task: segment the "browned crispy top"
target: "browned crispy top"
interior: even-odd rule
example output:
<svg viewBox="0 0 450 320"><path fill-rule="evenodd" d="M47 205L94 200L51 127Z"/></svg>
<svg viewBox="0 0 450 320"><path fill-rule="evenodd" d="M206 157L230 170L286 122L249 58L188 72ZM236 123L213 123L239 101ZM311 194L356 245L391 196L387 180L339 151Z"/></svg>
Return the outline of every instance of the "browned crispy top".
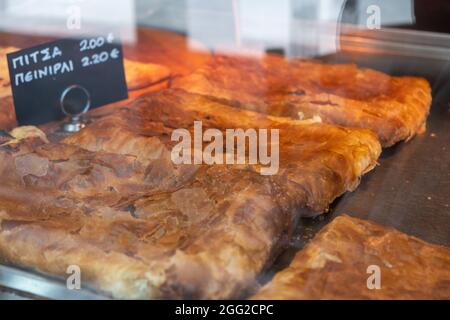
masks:
<svg viewBox="0 0 450 320"><path fill-rule="evenodd" d="M285 116L294 118L320 116L323 121L352 127L370 128L378 134L384 146L389 146L401 140L409 139L418 132L423 130L431 102L431 90L428 83L425 79L413 77L392 77L377 71L359 68L352 64L333 65L310 60L288 60L269 54L260 60L251 58L219 56L192 74L175 80L172 86L216 98L230 101L234 106L278 116Z"/></svg>
<svg viewBox="0 0 450 320"><path fill-rule="evenodd" d="M329 168L342 168L343 164L352 170L336 170L335 174L328 170L321 171L324 180L319 189L312 185L310 189L311 198L308 203L313 210L321 212L327 207L336 190L333 185L340 184L351 190L356 186L357 176L373 165L372 159L376 159L380 151L375 135L368 130L356 130L336 126L272 117L244 110L238 110L196 94L190 94L182 90L167 90L146 95L134 103L131 108L119 112L92 125L83 131L64 140L64 142L77 145L92 151L102 151L136 155L142 159L155 157L154 152L151 148L144 148L147 143L155 140L155 136L165 144L171 147L176 143L170 141L170 134L174 129L183 128L193 131L194 121L202 121L203 129L214 128L224 131L230 128L255 128L280 129L280 170L277 176L286 175L298 183L315 174L318 167L322 167L325 160L330 162ZM258 166L248 166L245 168L259 172ZM352 154L346 153L349 146L356 149Z"/></svg>
<svg viewBox="0 0 450 320"><path fill-rule="evenodd" d="M0 173L3 182L0 188L0 258L8 262L55 275L64 275L68 265L79 265L87 282L98 289L121 298L236 298L254 282L256 275L276 256L290 232L297 215L324 211L334 198L356 186L361 175L374 166L380 147L374 134L367 130L348 129L322 124L311 124L280 118L273 118L215 103L201 96L170 90L145 96L132 106L100 120L59 144L47 144L35 138L0 146ZM205 127L228 128L280 128L280 172L274 176L261 176L256 165L174 165L170 158L171 145L170 134L174 128L191 128L194 119L203 121Z"/></svg>
<svg viewBox="0 0 450 320"><path fill-rule="evenodd" d="M278 273L271 282L265 285L252 299L450 299L450 248L430 244L392 229L370 222L361 220L344 215L338 217L321 231L303 250L298 253L288 268ZM370 277L376 275L373 266L379 267L380 281L378 290L376 279Z"/></svg>

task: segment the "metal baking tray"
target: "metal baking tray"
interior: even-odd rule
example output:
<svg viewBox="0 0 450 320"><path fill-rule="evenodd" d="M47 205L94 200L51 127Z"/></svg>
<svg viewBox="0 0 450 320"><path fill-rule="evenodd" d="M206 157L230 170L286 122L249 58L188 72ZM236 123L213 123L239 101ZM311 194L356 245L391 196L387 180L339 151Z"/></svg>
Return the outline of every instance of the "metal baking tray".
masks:
<svg viewBox="0 0 450 320"><path fill-rule="evenodd" d="M16 268L3 265L0 265L0 299L6 300L39 299L84 300L104 300L108 298L97 293L94 290L86 288L82 288L79 290L72 290L68 289L63 280L34 273Z"/></svg>

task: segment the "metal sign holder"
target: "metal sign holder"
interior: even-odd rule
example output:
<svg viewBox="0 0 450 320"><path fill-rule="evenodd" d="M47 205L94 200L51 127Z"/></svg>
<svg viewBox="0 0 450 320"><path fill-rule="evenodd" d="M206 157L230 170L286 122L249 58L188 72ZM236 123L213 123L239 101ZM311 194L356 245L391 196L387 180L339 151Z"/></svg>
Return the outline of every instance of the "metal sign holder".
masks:
<svg viewBox="0 0 450 320"><path fill-rule="evenodd" d="M90 108L91 104L91 95L87 89L80 85L71 85L64 90L61 95L60 100L60 106L63 113L70 118L70 121L63 124L63 131L68 133L72 133L80 131L81 129L85 127L85 123L82 120L81 116L87 112ZM69 97L75 93L79 95L80 100L76 100L76 104L74 101L69 101Z"/></svg>

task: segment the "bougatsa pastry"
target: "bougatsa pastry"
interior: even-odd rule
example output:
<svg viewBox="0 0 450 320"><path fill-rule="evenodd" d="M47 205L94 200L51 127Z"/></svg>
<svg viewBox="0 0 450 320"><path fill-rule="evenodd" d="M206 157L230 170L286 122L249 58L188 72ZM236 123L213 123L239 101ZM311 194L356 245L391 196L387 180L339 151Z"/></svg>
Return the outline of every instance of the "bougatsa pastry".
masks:
<svg viewBox="0 0 450 320"><path fill-rule="evenodd" d="M219 103L200 95L188 93L182 90L166 90L142 96L128 108L114 114L63 140L64 143L74 144L91 151L100 151L127 154L134 154L147 158L145 144L150 139L148 135L158 135L172 147L177 144L169 139L173 129L182 128L193 131L195 121L201 121L204 130L211 128L225 131L230 128L249 129L279 129L279 157L280 171L276 176L285 175L294 183L304 184L310 197L307 202L312 211L324 212L333 199L347 190L353 190L359 182L358 176L374 167L380 152L379 144L374 133L368 130L355 130L337 126L268 116L245 110L237 110L225 104ZM319 154L333 162L327 168L339 168L335 173L325 168L318 170L324 163ZM321 174L320 187L308 180L313 179ZM356 148L352 155L346 152L349 146ZM258 172L261 166L245 166ZM350 132L354 134L353 142ZM345 137L346 143L340 140ZM344 166L350 166L344 170Z"/></svg>
<svg viewBox="0 0 450 320"><path fill-rule="evenodd" d="M424 131L427 117L431 103L431 89L426 79L415 77L392 77L375 70L360 68L352 64L329 64L308 60L287 60L274 55L268 55L260 59L245 57L217 56L213 60L190 75L173 80L172 87L181 88L188 91L209 96L219 100L225 100L237 107L278 116L284 116L298 119L320 117L322 121L351 127L367 128L376 131L384 147L390 146L401 140L408 140L417 133Z"/></svg>
<svg viewBox="0 0 450 320"><path fill-rule="evenodd" d="M280 272L252 298L264 300L283 299L450 299L450 248L431 244L384 226L343 215L336 218L321 231L308 245L295 256L290 266Z"/></svg>
<svg viewBox="0 0 450 320"><path fill-rule="evenodd" d="M238 110L203 97L178 90L166 90L144 96L128 108L119 111L96 122L59 144L49 144L37 135L0 145L2 183L0 187L0 258L7 263L63 277L69 265L80 265L84 284L118 298L237 298L255 284L255 277L279 254L298 216L323 212L338 195L356 187L361 175L373 167L381 150L376 135L368 130L343 128L335 126L271 117L243 110ZM173 164L171 157L172 146L171 133L177 128L192 128L194 120L203 122L204 128L279 128L280 169L275 175L261 176L259 165L217 165Z"/></svg>

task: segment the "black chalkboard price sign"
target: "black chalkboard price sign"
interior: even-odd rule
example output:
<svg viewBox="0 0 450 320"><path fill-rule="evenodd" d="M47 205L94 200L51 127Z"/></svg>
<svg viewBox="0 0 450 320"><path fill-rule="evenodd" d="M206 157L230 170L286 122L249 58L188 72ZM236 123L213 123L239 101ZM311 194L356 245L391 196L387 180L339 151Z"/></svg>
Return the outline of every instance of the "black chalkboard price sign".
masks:
<svg viewBox="0 0 450 320"><path fill-rule="evenodd" d="M128 94L124 70L122 46L113 32L105 35L81 39L63 39L18 51L7 55L9 70L18 125L37 125L61 119L72 109L80 108L84 111L128 98ZM65 108L61 106L64 99Z"/></svg>

